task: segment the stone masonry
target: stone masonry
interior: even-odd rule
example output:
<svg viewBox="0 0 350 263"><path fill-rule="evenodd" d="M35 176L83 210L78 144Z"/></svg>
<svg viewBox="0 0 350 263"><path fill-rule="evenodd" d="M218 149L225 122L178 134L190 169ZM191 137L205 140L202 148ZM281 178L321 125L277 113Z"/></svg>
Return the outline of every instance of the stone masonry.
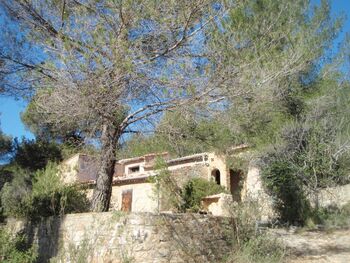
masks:
<svg viewBox="0 0 350 263"><path fill-rule="evenodd" d="M37 247L39 254L39 262L92 262L97 263L108 262L112 263L127 262L141 262L145 263L168 262L178 263L183 262L219 262L229 251L233 233L232 225L229 219L205 215L191 214L176 214L124 213L115 210L114 212L96 213L68 214L62 218L49 218L35 225L13 220L7 223L7 227L12 228L13 232L24 231L29 235L30 239Z"/></svg>

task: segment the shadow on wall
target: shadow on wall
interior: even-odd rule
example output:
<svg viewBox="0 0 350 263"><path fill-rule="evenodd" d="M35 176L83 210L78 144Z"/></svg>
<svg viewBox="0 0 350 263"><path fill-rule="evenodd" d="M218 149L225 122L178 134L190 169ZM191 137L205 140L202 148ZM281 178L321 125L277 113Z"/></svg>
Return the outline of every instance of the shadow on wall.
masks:
<svg viewBox="0 0 350 263"><path fill-rule="evenodd" d="M59 236L61 224L61 217L50 217L46 218L42 218L41 220L35 221L27 220L24 224L22 229L17 234L24 234L27 238L27 244L28 248L34 245L37 249L38 254L37 261L39 263L45 263L50 261L50 259L56 256L58 252L59 248Z"/></svg>

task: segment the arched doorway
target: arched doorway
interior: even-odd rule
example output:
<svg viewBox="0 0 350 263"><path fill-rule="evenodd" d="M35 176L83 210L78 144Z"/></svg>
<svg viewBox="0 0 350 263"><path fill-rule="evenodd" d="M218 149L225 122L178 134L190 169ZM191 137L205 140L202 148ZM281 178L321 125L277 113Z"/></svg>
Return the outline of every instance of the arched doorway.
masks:
<svg viewBox="0 0 350 263"><path fill-rule="evenodd" d="M214 169L211 174L212 177L217 184L220 185L221 182L220 177L220 171L218 169Z"/></svg>
<svg viewBox="0 0 350 263"><path fill-rule="evenodd" d="M243 171L230 169L230 191L235 201L241 201L241 195L240 197L241 191L241 186L240 182L243 175Z"/></svg>

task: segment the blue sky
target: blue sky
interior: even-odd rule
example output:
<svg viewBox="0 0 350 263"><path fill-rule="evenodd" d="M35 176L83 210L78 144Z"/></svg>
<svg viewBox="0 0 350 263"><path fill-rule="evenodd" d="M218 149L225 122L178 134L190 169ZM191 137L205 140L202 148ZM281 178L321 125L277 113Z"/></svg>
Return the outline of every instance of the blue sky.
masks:
<svg viewBox="0 0 350 263"><path fill-rule="evenodd" d="M30 139L34 138L33 134L26 130L23 124L20 119L20 113L25 109L26 103L22 101L17 101L11 98L0 97L0 107L1 117L0 115L1 123L1 128L4 133L13 136L11 137L16 137L20 138L24 136L25 137Z"/></svg>
<svg viewBox="0 0 350 263"><path fill-rule="evenodd" d="M17 101L12 98L0 97L0 111L1 113L0 118L1 124L1 128L4 133L18 138L25 137L30 139L34 138L33 134L26 130L23 124L20 119L20 113L25 109L26 103L22 101L17 100ZM342 13L346 14L350 17L350 0L333 0L332 11L332 15L338 15ZM342 34L339 37L336 42L339 42L344 36L346 32L350 32L350 18L348 17L345 23ZM312 0L311 3L319 3L321 0ZM0 29L0 35L1 33L1 27Z"/></svg>

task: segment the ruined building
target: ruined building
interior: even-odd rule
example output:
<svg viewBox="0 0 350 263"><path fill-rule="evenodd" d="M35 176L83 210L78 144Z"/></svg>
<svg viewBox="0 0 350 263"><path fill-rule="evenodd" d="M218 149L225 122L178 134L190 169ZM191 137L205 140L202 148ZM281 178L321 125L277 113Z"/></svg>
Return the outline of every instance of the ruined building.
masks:
<svg viewBox="0 0 350 263"><path fill-rule="evenodd" d="M209 196L203 199L203 204L206 209L216 215L223 215L224 213L222 206L230 202L244 200L248 195L253 196L258 194L262 189L259 177L259 171L253 167L249 167L245 175L242 170L234 170L229 168L224 157L214 153L201 153L174 159L170 159L168 153L163 153L159 154L148 154L143 156L132 158L119 160L115 165L115 172L113 177L112 192L110 210L117 210L139 212L156 212L164 210L159 204L159 197L157 198L154 185L149 178L157 176L157 171L155 167L156 158L160 157L165 160L167 168L179 186L186 183L189 179L197 177L214 181L218 184L223 186L231 195L220 194L213 196ZM80 183L89 185L88 196L92 196L92 189L95 183L97 162L91 157L83 154L78 154L65 161L62 165L62 178L65 183ZM246 146L242 145L234 148L234 154L238 155L247 150Z"/></svg>

